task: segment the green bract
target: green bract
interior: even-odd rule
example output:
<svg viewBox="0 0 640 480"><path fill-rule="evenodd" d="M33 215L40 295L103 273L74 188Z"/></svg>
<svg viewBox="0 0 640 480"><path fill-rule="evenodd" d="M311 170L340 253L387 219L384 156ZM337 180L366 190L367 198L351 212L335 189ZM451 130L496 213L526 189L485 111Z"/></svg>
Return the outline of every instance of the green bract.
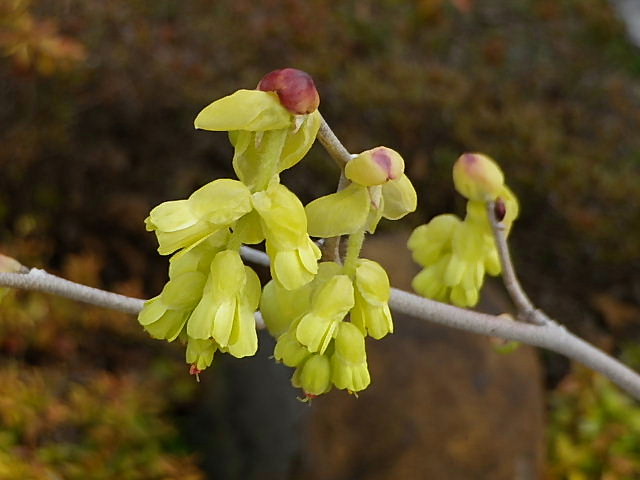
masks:
<svg viewBox="0 0 640 480"><path fill-rule="evenodd" d="M368 216L370 207L370 198L366 188L356 184L352 184L339 192L324 196L309 203L305 208L309 224L309 235L326 238L354 233L362 228Z"/></svg>

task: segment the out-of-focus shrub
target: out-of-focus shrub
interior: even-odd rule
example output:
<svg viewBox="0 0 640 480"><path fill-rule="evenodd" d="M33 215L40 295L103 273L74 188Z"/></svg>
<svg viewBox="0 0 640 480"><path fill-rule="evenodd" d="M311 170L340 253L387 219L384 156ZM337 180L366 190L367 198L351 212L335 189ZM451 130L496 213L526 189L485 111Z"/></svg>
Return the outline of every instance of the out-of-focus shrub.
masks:
<svg viewBox="0 0 640 480"><path fill-rule="evenodd" d="M10 58L18 71L24 73L34 70L40 75L50 75L60 70L67 70L73 68L77 62L84 60L85 52L83 45L71 38L59 34L55 19L37 20L30 12L31 0L5 0L0 6L0 25L2 29L0 36L0 48L6 56Z"/></svg>
<svg viewBox="0 0 640 480"><path fill-rule="evenodd" d="M3 290L0 305L0 459L0 478L10 480L43 480L48 478L83 479L178 479L199 480L203 478L195 459L188 451L171 419L172 412L188 402L194 392L195 383L169 349L161 354L135 326L129 316L44 295ZM78 256L69 261L65 275L95 285L100 263L92 256Z"/></svg>
<svg viewBox="0 0 640 480"><path fill-rule="evenodd" d="M559 387L552 395L550 400L549 453L549 480L587 480L597 478L605 480L630 480L640 477L640 407L606 378L581 366L564 380ZM640 359L636 346L635 352L627 351L626 357L634 356L636 360Z"/></svg>

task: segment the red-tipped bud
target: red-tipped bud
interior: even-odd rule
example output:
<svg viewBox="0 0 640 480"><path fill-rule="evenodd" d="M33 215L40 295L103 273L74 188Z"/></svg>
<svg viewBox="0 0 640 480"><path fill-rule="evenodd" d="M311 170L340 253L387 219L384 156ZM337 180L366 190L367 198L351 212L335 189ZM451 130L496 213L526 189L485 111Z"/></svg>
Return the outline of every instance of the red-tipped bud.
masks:
<svg viewBox="0 0 640 480"><path fill-rule="evenodd" d="M382 146L363 152L348 162L345 168L345 173L346 177L354 182L364 186L369 186L380 185L391 180L396 180L401 177L404 171L404 161L398 152L389 148Z"/></svg>
<svg viewBox="0 0 640 480"><path fill-rule="evenodd" d="M506 214L506 205L504 201L499 197L495 200L494 207L494 214L497 221L500 222L505 218Z"/></svg>
<svg viewBox="0 0 640 480"><path fill-rule="evenodd" d="M271 91L276 92L282 105L293 114L300 115L312 113L318 108L320 100L318 92L310 75L303 71L291 68L286 68L273 71L265 75L259 83L257 89L263 91Z"/></svg>
<svg viewBox="0 0 640 480"><path fill-rule="evenodd" d="M504 177L500 168L492 159L485 155L477 153L464 153L455 163L453 169L453 176L454 184L458 192L470 200L475 201L485 202L494 200L498 195L502 189L504 184Z"/></svg>

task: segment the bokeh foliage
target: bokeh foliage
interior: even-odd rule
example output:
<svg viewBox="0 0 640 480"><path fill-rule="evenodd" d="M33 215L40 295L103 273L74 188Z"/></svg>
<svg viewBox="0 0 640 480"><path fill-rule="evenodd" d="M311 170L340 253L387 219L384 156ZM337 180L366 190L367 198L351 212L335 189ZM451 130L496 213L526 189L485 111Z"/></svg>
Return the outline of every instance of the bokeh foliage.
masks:
<svg viewBox="0 0 640 480"><path fill-rule="evenodd" d="M449 177L452 163L462 151L483 151L498 159L524 206L512 239L523 279L542 305L580 331L583 318L596 319L589 300L604 290L627 302L639 303L640 220L637 188L640 170L639 52L624 39L623 27L606 0L477 0L351 0L337 3L326 0L226 0L90 1L7 0L0 5L0 145L0 243L23 263L66 271L81 252L91 251L96 265L73 270L75 278L145 296L156 294L165 280L166 265L154 255L153 237L145 233L141 223L152 205L183 196L215 177L230 175L230 149L224 136L192 131L193 117L207 102L240 88L252 88L265 72L288 65L311 72L321 92L321 111L350 150L359 151L383 143L401 152L420 192L421 209L413 224L458 207ZM163 457L176 437L162 417L148 415L168 408L173 399L152 394L181 375L158 374L143 352L136 370L115 371L106 348L67 356L68 345L91 345L97 324L112 331L112 348L144 342L131 319L52 299L12 294L2 303L1 357L14 359L0 373L8 393L0 405L3 424L11 426L0 441L26 473L20 479L68 461L80 469L104 467L123 453L99 451L112 435L131 435L122 441L140 455L128 461ZM306 161L307 172L284 180L308 199L333 189L335 173L316 149ZM105 416L71 418L80 401L90 411L105 409ZM183 461L167 452L166 473ZM52 448L50 438L62 438L70 448ZM113 430L113 422L127 425L126 433ZM52 428L34 418L53 418ZM51 397L53 408L38 401ZM149 428L140 433L139 421Z"/></svg>
<svg viewBox="0 0 640 480"><path fill-rule="evenodd" d="M608 480L631 480L640 476L640 407L604 377L581 366L565 379L550 399L549 452L550 463L549 470L549 480L586 480L597 478ZM625 354L626 360L634 360L633 364L638 367L639 351L636 345L627 347Z"/></svg>
<svg viewBox="0 0 640 480"><path fill-rule="evenodd" d="M2 289L0 306L0 475L3 479L37 480L49 478L82 479L181 479L198 480L203 478L194 457L181 439L172 419L180 409L186 409L195 391L195 381L184 373L179 352L153 345L128 316L54 297ZM97 259L90 255L70 257L64 270L67 276L96 285Z"/></svg>

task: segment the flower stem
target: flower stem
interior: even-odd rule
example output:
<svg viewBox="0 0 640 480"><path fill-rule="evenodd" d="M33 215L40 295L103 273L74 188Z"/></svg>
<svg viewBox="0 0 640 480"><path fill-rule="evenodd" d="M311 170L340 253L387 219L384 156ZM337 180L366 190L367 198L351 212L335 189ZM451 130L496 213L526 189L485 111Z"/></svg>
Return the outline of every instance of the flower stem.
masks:
<svg viewBox="0 0 640 480"><path fill-rule="evenodd" d="M365 230L363 227L361 230L353 234L349 235L346 255L344 263L344 272L352 279L355 273L358 258L364 242L365 234Z"/></svg>

